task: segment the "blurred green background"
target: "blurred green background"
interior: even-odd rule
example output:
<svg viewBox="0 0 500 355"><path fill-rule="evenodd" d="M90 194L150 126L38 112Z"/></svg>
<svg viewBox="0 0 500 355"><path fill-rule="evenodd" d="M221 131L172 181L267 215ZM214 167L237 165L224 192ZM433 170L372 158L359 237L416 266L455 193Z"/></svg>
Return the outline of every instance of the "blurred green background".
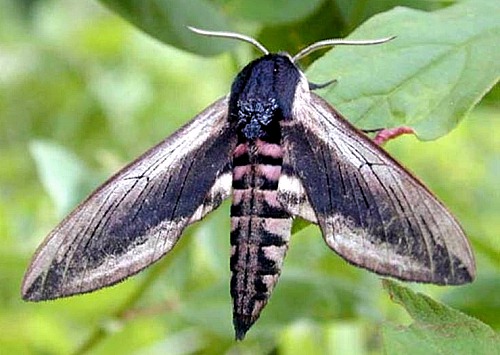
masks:
<svg viewBox="0 0 500 355"><path fill-rule="evenodd" d="M117 286L87 295L45 303L26 303L20 300L20 281L34 251L44 237L69 210L112 173L176 129L217 98L227 93L235 73L254 55L247 45L214 57L203 57L170 47L142 33L96 1L0 0L0 354L65 354L87 346L92 353L188 354L192 353L281 354L337 353L342 354L381 354L380 325L385 322L407 325L410 320L404 311L389 300L376 275L349 265L326 248L318 229L311 225L293 236L280 282L261 318L241 344L233 341L229 287L229 209L227 203L202 222L188 229L177 248L158 265ZM408 136L389 143L386 148L430 186L462 223L474 247L478 269L477 281L462 287L411 286L498 329L500 325L500 183L500 93L496 86L457 128L440 140L424 143ZM260 40L273 49L285 49L295 52L305 41L345 35L371 15L399 4L431 10L449 5L450 1L381 1L378 7L364 6L363 11L337 12L336 27L326 30L305 24L326 15L328 7L346 2L313 1L315 5L300 14L304 21L294 25L295 18L275 26L258 24L251 16L239 25L252 33L261 25ZM307 28L302 38L287 34L291 26ZM231 17L231 6L226 5L226 13ZM211 2L223 7L224 0Z"/></svg>

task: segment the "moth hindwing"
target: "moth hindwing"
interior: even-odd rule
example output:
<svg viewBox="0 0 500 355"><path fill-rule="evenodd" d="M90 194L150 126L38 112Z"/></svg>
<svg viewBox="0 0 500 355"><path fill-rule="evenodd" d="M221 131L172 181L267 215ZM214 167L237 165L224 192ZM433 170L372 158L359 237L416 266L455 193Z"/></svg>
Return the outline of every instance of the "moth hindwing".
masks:
<svg viewBox="0 0 500 355"><path fill-rule="evenodd" d="M256 41L241 35L205 32L205 34L239 38L256 45L267 54L246 66L234 80L229 97L220 99L193 119L190 123L124 168L95 191L51 232L36 252L24 278L22 290L23 299L34 301L57 298L88 292L114 284L138 272L169 252L173 248L186 226L201 219L232 194L231 217L231 295L233 299L233 319L237 339L242 339L264 308L278 280L290 238L292 219L297 216L319 225L327 245L347 261L375 272L404 280L442 284L460 284L472 281L475 274L474 259L468 242L459 224L439 200L416 178L362 133L353 127L325 101L310 91L310 85L294 62L305 54L326 44L352 44L352 41L330 40L311 45L293 58L286 54L270 54ZM381 43L386 40L359 42L353 44Z"/></svg>

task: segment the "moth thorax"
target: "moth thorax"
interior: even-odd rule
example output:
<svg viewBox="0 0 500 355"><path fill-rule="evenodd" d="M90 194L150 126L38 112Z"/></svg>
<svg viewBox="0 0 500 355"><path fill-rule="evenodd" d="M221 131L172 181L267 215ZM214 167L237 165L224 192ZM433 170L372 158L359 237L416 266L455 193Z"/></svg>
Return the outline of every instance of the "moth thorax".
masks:
<svg viewBox="0 0 500 355"><path fill-rule="evenodd" d="M258 138L263 138L268 135L270 130L272 130L273 122L277 121L278 104L276 99L272 97L265 98L267 99L252 98L240 99L237 103L237 125L238 129L246 139L253 141Z"/></svg>

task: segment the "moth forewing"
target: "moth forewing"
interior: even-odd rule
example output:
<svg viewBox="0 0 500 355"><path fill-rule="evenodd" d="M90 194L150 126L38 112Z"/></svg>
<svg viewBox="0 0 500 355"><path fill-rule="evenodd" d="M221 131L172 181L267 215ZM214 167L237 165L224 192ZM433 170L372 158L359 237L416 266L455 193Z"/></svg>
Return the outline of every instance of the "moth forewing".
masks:
<svg viewBox="0 0 500 355"><path fill-rule="evenodd" d="M460 225L439 200L416 178L362 133L353 127L325 101L313 93L297 91L302 93L295 96L293 124L283 124L284 165L290 165L289 170L301 180L310 204L316 215L326 243L336 252L350 262L381 274L407 280L440 284L460 284L469 282L475 277L475 264L469 243Z"/></svg>
<svg viewBox="0 0 500 355"><path fill-rule="evenodd" d="M177 132L150 150L112 177L81 204L51 232L36 252L25 276L22 286L23 299L35 301L56 298L90 291L114 284L138 272L164 255L175 245L184 228L218 206L230 193L231 185L226 176L230 170L230 154L234 147L234 134L227 120L227 97L210 106Z"/></svg>

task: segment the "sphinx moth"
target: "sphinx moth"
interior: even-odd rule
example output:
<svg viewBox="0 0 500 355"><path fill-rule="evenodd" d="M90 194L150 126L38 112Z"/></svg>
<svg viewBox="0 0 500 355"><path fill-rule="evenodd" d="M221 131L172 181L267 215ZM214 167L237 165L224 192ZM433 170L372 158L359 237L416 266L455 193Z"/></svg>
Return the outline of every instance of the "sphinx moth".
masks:
<svg viewBox="0 0 500 355"><path fill-rule="evenodd" d="M26 273L22 286L22 296L25 300L38 301L84 293L117 283L147 267L171 251L187 226L200 220L231 196L231 295L233 299L233 319L237 339L242 339L264 308L277 282L289 242L293 217L299 217L318 225L328 246L347 261L381 275L387 275L403 280L443 284L463 284L471 281L475 274L474 258L462 228L446 208L424 185L369 138L350 124L323 99L310 90L316 86L309 83L296 64L297 60L315 49L338 44L374 44L390 40L364 41L326 40L308 47L293 58L285 53L271 54L259 43L248 37L232 33L192 30L204 34L242 39L257 46L265 55L248 64L235 78L229 95L215 102L178 131L125 167L96 190L52 231L38 249Z"/></svg>

